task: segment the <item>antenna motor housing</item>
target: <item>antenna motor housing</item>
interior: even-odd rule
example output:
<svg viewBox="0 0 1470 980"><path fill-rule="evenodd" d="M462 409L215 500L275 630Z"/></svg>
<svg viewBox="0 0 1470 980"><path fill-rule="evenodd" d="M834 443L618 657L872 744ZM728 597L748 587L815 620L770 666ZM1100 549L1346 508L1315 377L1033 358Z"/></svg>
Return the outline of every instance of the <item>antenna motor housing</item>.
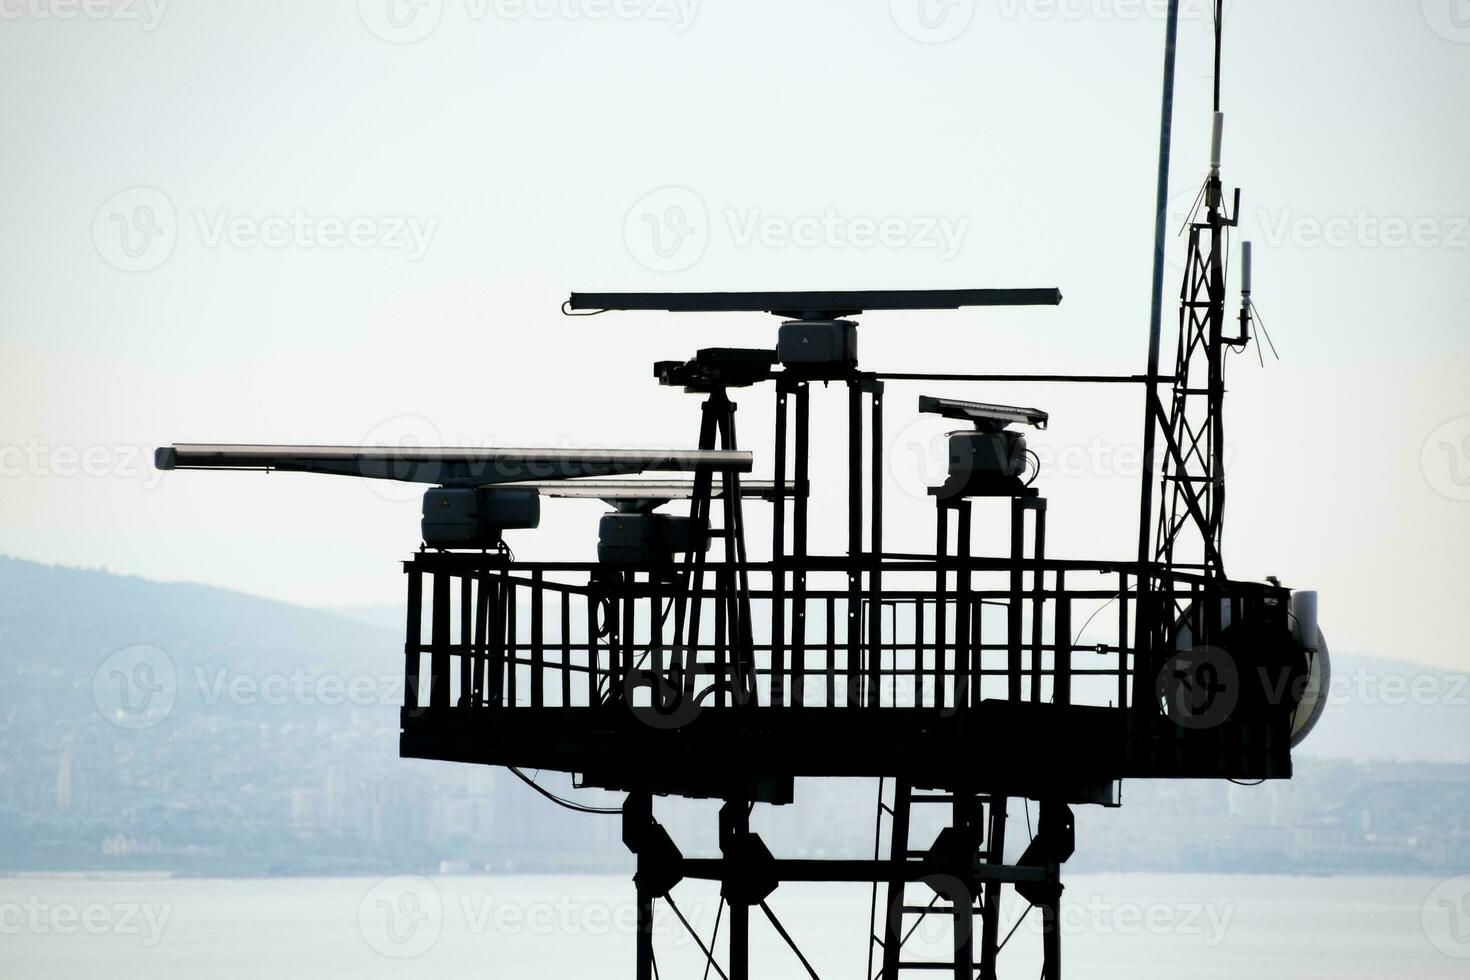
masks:
<svg viewBox="0 0 1470 980"><path fill-rule="evenodd" d="M498 547L506 529L536 529L540 524L540 495L536 489L506 488L440 488L430 489L424 494L421 527L424 544L429 547L443 549L481 549Z"/></svg>

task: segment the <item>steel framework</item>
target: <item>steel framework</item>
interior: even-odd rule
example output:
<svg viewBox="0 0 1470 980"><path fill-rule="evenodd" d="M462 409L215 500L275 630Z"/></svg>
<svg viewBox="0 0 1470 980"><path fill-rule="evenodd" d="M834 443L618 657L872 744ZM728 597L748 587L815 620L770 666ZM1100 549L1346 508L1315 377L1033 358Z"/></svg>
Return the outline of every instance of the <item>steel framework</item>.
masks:
<svg viewBox="0 0 1470 980"><path fill-rule="evenodd" d="M160 468L273 468L437 483L440 503L479 522L462 543L420 548L408 561L402 756L570 773L580 785L623 791L622 838L637 860L637 980L654 980L653 903L663 900L692 933L672 894L683 879L717 880L730 915L724 968L714 942L694 937L723 980L748 980L750 911L759 908L813 977L817 972L765 900L784 881L869 882L875 898L868 975L891 980L911 971L945 971L956 978L997 977L1001 896L1007 885L1042 913L1044 978L1060 978L1060 867L1074 851L1074 805L1116 805L1123 778L1285 779L1316 628L1303 640L1285 587L1227 579L1222 565L1224 351L1249 339L1249 303L1243 303L1238 337L1224 335L1226 209L1217 165L1203 187L1204 220L1191 220L1174 374L1159 375L1162 272L1178 1L1168 7L1149 365L1142 376L879 373L857 367L857 314L1061 302L1056 289L748 293L572 294L564 312L772 313L788 318L776 349L717 348L655 366L656 377L701 399L696 451L383 451L369 447L176 446L158 451ZM950 444L951 479L934 490L933 553L899 553L886 547L884 488L886 389L895 382L1139 384L1146 396L1137 560L1065 559L1047 551L1047 502L1014 465L1025 444L1004 426L1046 420L1044 412L926 399L924 408L978 420L976 432ZM872 859L776 858L749 825L754 805L791 803L798 777L878 778L880 831ZM527 494L603 496L619 506L608 527L621 543L593 562L524 561L486 543L479 513L505 485ZM665 795L719 799L719 857L686 857L656 818L653 798ZM743 481L753 459L737 441L735 392L770 388L776 405L769 482ZM813 414L833 407L845 433L846 472L813 472ZM950 918L953 948L942 962L905 958L915 921L935 914ZM1023 848L1007 847L1009 802L1038 803L1038 829ZM846 486L846 512L813 514L811 489L823 481ZM830 555L811 547L812 524L842 520L847 547ZM947 823L933 840L915 839L914 807L942 806ZM598 484L596 478L652 470L685 471L685 482ZM771 507L769 543L746 541L746 506ZM986 555L975 544L981 527L1006 528L1009 548ZM688 520L641 521L674 499L689 501ZM683 530L667 540L635 537L653 527ZM524 496L514 519L535 526ZM1153 453L1160 434L1167 450L1156 474Z"/></svg>

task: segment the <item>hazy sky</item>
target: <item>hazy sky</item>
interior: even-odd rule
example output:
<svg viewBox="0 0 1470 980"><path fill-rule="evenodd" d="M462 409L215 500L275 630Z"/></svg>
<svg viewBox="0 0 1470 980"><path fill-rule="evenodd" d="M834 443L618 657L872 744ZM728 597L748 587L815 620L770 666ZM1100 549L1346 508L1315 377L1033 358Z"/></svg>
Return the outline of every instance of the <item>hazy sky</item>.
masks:
<svg viewBox="0 0 1470 980"><path fill-rule="evenodd" d="M1 552L38 560L216 584L313 605L398 602L399 564L417 544L418 490L310 476L152 472L150 449L173 441L692 446L699 422L693 397L654 384L649 365L714 344L771 346L777 323L762 316L562 318L557 307L571 290L1053 286L1065 292L1061 308L863 317L862 365L883 370L1141 372L1145 360L1162 0L827 0L369 0L322 3L0 0L3 233L0 239ZM1461 634L1470 563L1470 14L1462 0L1234 0L1227 13L1225 181L1243 186L1242 233L1257 243L1256 299L1282 357L1261 369L1252 350L1230 362L1228 570L1322 590L1322 621L1335 648L1470 667ZM927 386L924 392L1038 405L1052 411L1052 427L1031 442L1046 455L1052 554L1130 558L1134 545L1141 396L1136 390L1018 386ZM923 456L946 423L915 420L916 386L889 388L891 546L928 542ZM1208 4L1190 0L1181 29L1174 225L1203 177L1208 138ZM549 501L543 529L511 538L520 555L591 556L600 504ZM768 473L768 388L742 400L742 439ZM841 458L840 397L816 399L818 458ZM815 488L821 504L843 492L832 478ZM837 548L839 526L814 532Z"/></svg>

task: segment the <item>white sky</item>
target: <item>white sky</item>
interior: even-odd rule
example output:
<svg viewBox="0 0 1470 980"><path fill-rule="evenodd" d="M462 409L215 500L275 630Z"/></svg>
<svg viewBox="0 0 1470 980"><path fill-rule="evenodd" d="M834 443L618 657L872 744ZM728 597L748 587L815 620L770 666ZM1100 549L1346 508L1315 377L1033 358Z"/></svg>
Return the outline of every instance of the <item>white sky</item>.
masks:
<svg viewBox="0 0 1470 980"><path fill-rule="evenodd" d="M909 0L626 0L601 8L564 0L427 0L390 21L388 2L70 5L66 0L5 0L0 28L3 231L0 235L0 552L37 560L205 582L319 606L398 602L401 560L417 544L418 491L295 475L153 473L146 453L171 441L355 443L401 439L480 445L692 446L698 426L695 400L654 384L649 365L711 345L770 346L777 324L763 316L561 318L557 305L573 290L1060 286L1061 308L863 317L862 365L877 370L1138 372L1144 368L1162 21L1152 0L932 2L929 34ZM1470 313L1470 29L1449 1L1235 0L1228 11L1226 183L1244 187L1242 233L1257 243L1256 299L1283 359L1260 369L1253 351L1231 362L1229 570L1322 590L1322 620L1335 649L1468 667L1460 615L1470 573ZM923 390L1049 408L1053 427L1031 440L1058 462L1045 476L1053 555L1132 556L1141 398L1134 389L1073 390L1020 385ZM1182 26L1174 185L1186 205L1203 174L1208 134L1208 27L1203 0L1191 0ZM913 422L916 386L890 387L890 547L927 544L933 509L904 491L924 482L904 460L946 424ZM590 556L599 504L548 502L543 530L511 538L520 555ZM693 199L697 250L661 259L639 235L646 195L656 206ZM742 441L769 473L769 388L742 403ZM779 231L831 213L841 224L822 248L744 233L752 221ZM817 444L838 460L843 436L837 395L817 401ZM114 215L165 230L131 258ZM901 241L866 244L851 224L897 217ZM324 248L314 236L360 216L363 242ZM840 500L839 476L816 492Z"/></svg>

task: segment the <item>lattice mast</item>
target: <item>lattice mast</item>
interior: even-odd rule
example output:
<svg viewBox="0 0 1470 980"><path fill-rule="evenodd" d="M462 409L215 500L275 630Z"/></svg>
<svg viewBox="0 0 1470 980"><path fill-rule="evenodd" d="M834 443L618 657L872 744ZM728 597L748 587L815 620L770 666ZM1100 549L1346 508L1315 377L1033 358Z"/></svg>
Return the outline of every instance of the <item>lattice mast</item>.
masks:
<svg viewBox="0 0 1470 980"><path fill-rule="evenodd" d="M1156 530L1155 559L1167 568L1200 573L1205 579L1223 579L1222 533L1225 498L1224 447L1224 360L1227 347L1240 348L1249 342L1249 244L1245 248L1242 300L1237 333L1227 337L1225 306L1228 230L1238 224L1240 190L1234 190L1231 212L1227 214L1220 171L1223 118L1220 106L1221 3L1216 2L1214 113L1209 172L1189 214L1186 266L1180 296L1179 331L1169 408L1161 426L1167 445L1161 470L1160 508Z"/></svg>

